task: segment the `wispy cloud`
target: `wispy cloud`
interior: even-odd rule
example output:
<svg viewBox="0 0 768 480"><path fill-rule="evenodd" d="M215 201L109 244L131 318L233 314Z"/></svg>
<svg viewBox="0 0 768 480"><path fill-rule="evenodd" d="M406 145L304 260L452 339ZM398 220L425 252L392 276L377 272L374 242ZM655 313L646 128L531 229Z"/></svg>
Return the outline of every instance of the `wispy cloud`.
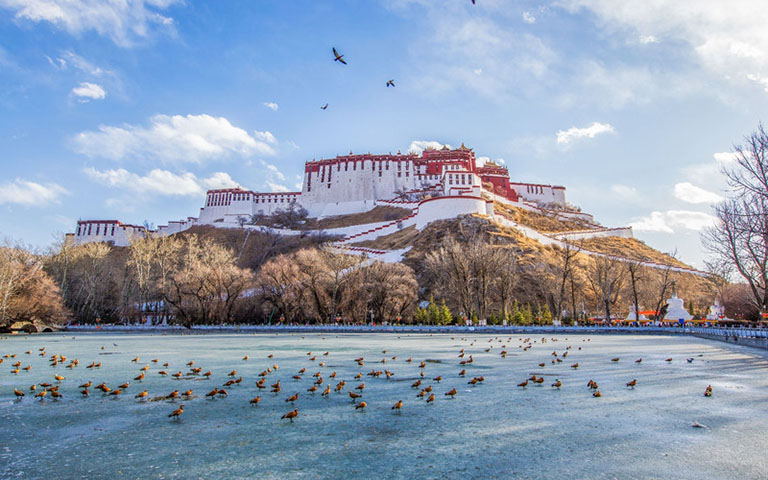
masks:
<svg viewBox="0 0 768 480"><path fill-rule="evenodd" d="M140 175L121 168L101 171L91 167L84 168L84 173L94 181L118 189L145 194L152 194L162 196L183 196L202 195L207 189L218 188L231 188L239 186L227 173L217 172L206 178L199 178L191 172L175 173L168 170L158 169L153 169L145 175Z"/></svg>
<svg viewBox="0 0 768 480"><path fill-rule="evenodd" d="M59 203L62 196L69 193L66 189L55 183L48 183L42 184L21 179L17 179L12 182L0 184L0 204L15 204L27 206L45 206L54 203Z"/></svg>
<svg viewBox="0 0 768 480"><path fill-rule="evenodd" d="M633 199L637 198L638 194L636 187L619 184L615 184L610 186L610 191L614 194L626 200Z"/></svg>
<svg viewBox="0 0 768 480"><path fill-rule="evenodd" d="M709 203L716 203L722 201L723 198L719 195L713 192L704 189L688 182L683 182L675 184L674 188L674 196L678 199L688 203L696 204Z"/></svg>
<svg viewBox="0 0 768 480"><path fill-rule="evenodd" d="M679 0L672 2L649 2L645 0L625 0L618 2L607 0L559 0L557 4L572 12L583 10L591 12L597 20L598 26L610 32L625 31L631 36L638 36L650 43L659 38L668 38L685 45L695 61L706 71L732 83L745 84L750 81L760 82L768 68L768 32L765 28L764 2L760 0L743 0L735 2L723 2L719 0Z"/></svg>
<svg viewBox="0 0 768 480"><path fill-rule="evenodd" d="M264 184L269 188L271 192L287 192L291 191L287 186L268 180Z"/></svg>
<svg viewBox="0 0 768 480"><path fill-rule="evenodd" d="M173 33L173 19L160 13L175 4L180 4L182 0L144 0L122 1L87 0L0 0L0 7L12 11L18 21L47 22L73 35L78 35L87 31L93 31L112 40L116 44L122 47L129 47L146 38L155 31L159 30Z"/></svg>
<svg viewBox="0 0 768 480"><path fill-rule="evenodd" d="M638 231L651 232L674 233L680 229L698 231L712 225L716 222L716 218L709 214L703 212L680 210L670 210L666 211L653 211L648 216L636 218L629 226Z"/></svg>
<svg viewBox="0 0 768 480"><path fill-rule="evenodd" d="M498 16L465 15L454 11L443 2L424 5L426 19L424 32L411 47L411 55L414 59L410 84L430 95L441 95L453 91L468 91L497 101L508 100L540 90L541 84L550 81L551 67L557 56L553 49L541 38L529 32L522 32L513 25L498 20ZM534 18L529 12L529 20Z"/></svg>
<svg viewBox="0 0 768 480"><path fill-rule="evenodd" d="M273 102L266 102L262 104L265 106L265 107L274 111L277 111L279 107L279 106L277 103Z"/></svg>
<svg viewBox="0 0 768 480"><path fill-rule="evenodd" d="M275 155L273 145L277 141L270 132L254 132L253 136L243 129L232 125L226 118L207 115L191 115L158 115L151 117L148 126L134 125L109 126L103 125L96 131L85 131L75 136L73 140L75 150L90 157L98 157L116 160L130 159L149 160L158 160L165 163L202 163L209 160L225 158L230 156Z"/></svg>
<svg viewBox="0 0 768 480"><path fill-rule="evenodd" d="M594 122L590 126L581 128L577 127L572 127L567 130L561 130L556 133L557 144L564 146L569 145L578 140L586 138L593 138L599 135L607 133L612 133L616 130L609 124L603 124L598 122Z"/></svg>
<svg viewBox="0 0 768 480"><path fill-rule="evenodd" d="M522 15L522 18L525 23L532 24L536 22L536 18L533 14L528 11L524 11Z"/></svg>

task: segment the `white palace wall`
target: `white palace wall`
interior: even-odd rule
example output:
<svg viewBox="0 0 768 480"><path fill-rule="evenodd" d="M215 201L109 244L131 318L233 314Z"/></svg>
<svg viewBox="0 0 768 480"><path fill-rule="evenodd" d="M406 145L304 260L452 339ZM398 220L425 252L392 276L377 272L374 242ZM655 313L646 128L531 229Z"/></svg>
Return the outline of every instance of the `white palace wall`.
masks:
<svg viewBox="0 0 768 480"><path fill-rule="evenodd" d="M425 200L420 203L418 213L416 217L416 228L421 230L430 223L437 220L452 218L460 215L471 214L482 214L493 215L493 203L481 197L471 196L452 196L450 197L438 197L431 199Z"/></svg>

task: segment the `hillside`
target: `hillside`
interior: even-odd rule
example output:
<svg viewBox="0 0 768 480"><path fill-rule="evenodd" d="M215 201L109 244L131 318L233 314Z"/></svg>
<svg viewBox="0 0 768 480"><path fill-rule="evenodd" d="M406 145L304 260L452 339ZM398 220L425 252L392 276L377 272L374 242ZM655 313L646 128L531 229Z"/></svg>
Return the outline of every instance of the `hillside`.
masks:
<svg viewBox="0 0 768 480"><path fill-rule="evenodd" d="M600 253L625 257L630 259L667 265L685 268L691 268L690 266L667 254L658 251L650 247L643 242L633 238L606 237L581 240L580 244L584 249Z"/></svg>
<svg viewBox="0 0 768 480"><path fill-rule="evenodd" d="M372 241L359 242L353 245L376 249L388 250L412 247L405 254L403 262L419 274L425 270L425 261L428 254L437 250L450 236L467 243L474 236L482 236L488 242L500 248L513 249L516 254L520 271L514 295L520 302L541 305L545 304L559 277L562 249L557 246L546 246L535 240L527 237L517 229L502 226L481 216L463 216L458 218L433 222L420 232L413 226ZM583 249L633 259L687 268L691 267L634 239L611 237L602 237L584 241ZM697 311L703 311L712 301L712 285L707 278L689 273L675 272L671 274L676 283L679 295L694 304ZM581 252L576 259L580 272L579 289L588 289L587 273L596 257ZM644 289L653 290L656 286L656 276L661 275L661 269L649 269L646 275ZM627 312L628 306L622 304L618 310ZM642 303L650 303L650 298Z"/></svg>
<svg viewBox="0 0 768 480"><path fill-rule="evenodd" d="M182 237L195 234L202 239L211 239L229 248L239 257L238 266L255 270L271 258L281 254L291 253L302 248L316 246L337 239L337 237L309 233L294 235L279 235L255 230L241 229L226 229L209 226L197 226L175 235Z"/></svg>
<svg viewBox="0 0 768 480"><path fill-rule="evenodd" d="M503 215L509 219L517 223L534 229L544 233L556 233L570 231L590 230L599 226L579 219L565 219L557 216L554 212L551 214L536 212L520 208L512 207L495 201L494 206L495 211Z"/></svg>

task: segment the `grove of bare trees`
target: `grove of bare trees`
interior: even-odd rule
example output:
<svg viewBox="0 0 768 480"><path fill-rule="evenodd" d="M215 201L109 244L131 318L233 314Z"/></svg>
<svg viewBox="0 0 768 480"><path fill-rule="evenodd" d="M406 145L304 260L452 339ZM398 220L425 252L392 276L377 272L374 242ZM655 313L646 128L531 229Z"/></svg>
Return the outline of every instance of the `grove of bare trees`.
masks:
<svg viewBox="0 0 768 480"><path fill-rule="evenodd" d="M768 312L768 133L761 123L756 130L746 138L743 145L734 146L733 151L735 158L732 164L724 166L723 171L730 187L730 192L727 198L714 208L718 223L704 232L703 239L704 245L720 264L737 275L748 287L754 307L761 312Z"/></svg>

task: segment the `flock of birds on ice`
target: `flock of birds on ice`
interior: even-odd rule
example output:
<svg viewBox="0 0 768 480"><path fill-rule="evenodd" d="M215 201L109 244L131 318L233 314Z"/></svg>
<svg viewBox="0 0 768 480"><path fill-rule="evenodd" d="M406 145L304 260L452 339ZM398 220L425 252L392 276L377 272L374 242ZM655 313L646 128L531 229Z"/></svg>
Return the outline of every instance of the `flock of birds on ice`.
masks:
<svg viewBox="0 0 768 480"><path fill-rule="evenodd" d="M254 360L247 354L225 374L216 374L191 360L180 367L155 357L146 362L136 355L130 361L137 369L131 380L109 385L103 381L97 384L92 379L82 382L85 378L97 376L92 372L101 368L102 362L92 361L84 366L89 375L75 374L75 369L81 368L79 359L71 358L61 353L49 353L45 347L18 353L7 353L0 357L0 364L7 361L11 367L10 373L21 378L32 370L31 364L20 359L34 355L46 358L54 372L50 382L35 383L27 387L15 386L12 391L18 403L29 397L41 401L48 399L58 401L65 398L59 387L68 383L71 389L77 384L77 392L66 393L85 398L95 395L108 398L132 395L136 402L160 401L177 402L191 401L200 397L194 389L181 387L183 381L198 380L224 382L205 392L202 399L210 401L226 398L232 389L253 385L255 396L248 402L254 407L260 406L263 395L268 403L281 401L291 409L280 417L291 422L299 417L300 410L295 406L301 397L313 397L348 396L355 411L365 411L368 407L366 396L366 382L388 381L395 377L398 364L418 365L418 376L410 385L410 391L390 406L395 413L419 403L428 405L460 396L457 384L467 384L471 390L484 384L485 378L481 375L473 375L472 370L476 365L474 355L491 352L495 343L500 343L499 356L505 359L509 353L506 346L513 343L512 337L505 339L497 337L488 340L487 345L478 345L479 338L460 338L468 346L456 352L455 372L449 375L444 372L440 375L428 375L427 363L444 363L440 360L401 358L385 349L380 353L385 356L374 360L360 356L345 361L355 362L350 367L358 372L349 378L342 378L325 363L335 356L329 351L319 353L308 351L301 362L307 365L287 375L281 371L274 354L266 354L267 366L260 372L254 385L253 379L245 380L237 369ZM581 345L576 349L568 345L560 350L556 349L537 365L541 368L563 364L574 370L581 368L580 364L568 359L570 353L582 351ZM558 343L558 338L518 338L517 350L528 353L537 343L540 351L548 343ZM168 379L169 386L165 392L150 392L141 386L148 375L157 376ZM517 383L516 388L542 387L545 381L542 374L534 374ZM604 396L597 381L590 379L586 386L592 397L598 398ZM167 415L173 420L179 420L185 412L183 402ZM636 378L626 380L625 387L631 389L641 386ZM566 385L557 377L550 387L559 390ZM303 392L295 391L300 384L309 380L311 385ZM703 393L707 398L712 396L712 386L708 385ZM622 361L618 356L605 360L614 363ZM364 373L366 363L375 367ZM293 393L281 399L285 389ZM643 358L636 358L633 363L641 365ZM80 381L68 380L68 376L79 377ZM694 422L691 426L700 428L705 426ZM695 361L692 357L685 360L689 363ZM674 362L670 356L665 362ZM590 342L589 337L581 342Z"/></svg>

